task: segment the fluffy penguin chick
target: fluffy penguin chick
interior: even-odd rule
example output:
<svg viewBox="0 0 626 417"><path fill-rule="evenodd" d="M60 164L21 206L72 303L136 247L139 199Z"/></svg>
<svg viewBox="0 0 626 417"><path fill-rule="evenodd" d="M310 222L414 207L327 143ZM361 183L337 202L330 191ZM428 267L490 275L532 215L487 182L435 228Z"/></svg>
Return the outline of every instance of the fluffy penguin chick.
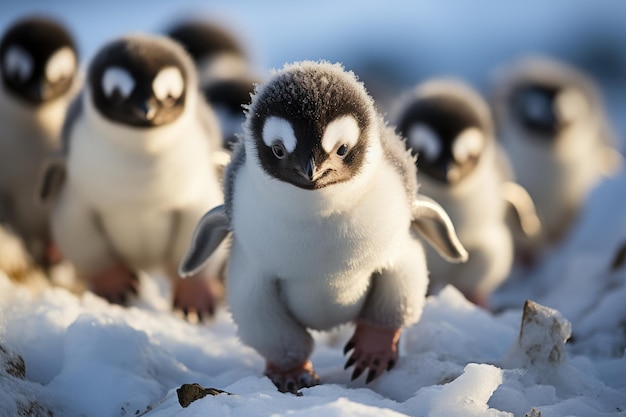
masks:
<svg viewBox="0 0 626 417"><path fill-rule="evenodd" d="M228 27L207 20L191 19L181 21L167 30L167 35L181 43L193 58L200 76L200 84L206 98L215 112L219 120L223 139L223 147L228 150L232 149L233 144L242 132L242 124L245 118L242 105L248 105L255 85L260 82L260 77L255 75L244 45L232 28Z"/></svg>
<svg viewBox="0 0 626 417"><path fill-rule="evenodd" d="M227 286L228 301L242 341L257 350L266 360L266 374L281 391L293 392L319 382L309 358L313 347L313 340L307 329L325 330L350 321L356 322L355 334L344 349L352 352L345 368L354 365L353 379L367 371L367 383L394 365L398 357L398 341L402 327L417 321L421 315L428 279L423 247L411 230L422 231L451 261L463 261L467 255L456 236L450 220L438 204L418 195L414 159L405 148L403 142L376 112L373 101L353 73L344 71L340 64L307 61L288 65L274 73L267 83L257 89L247 110L243 141L238 143L225 176L225 205L212 210L200 221L188 252L181 266L181 274L194 273L220 241L232 231L232 244Z"/></svg>
<svg viewBox="0 0 626 417"><path fill-rule="evenodd" d="M197 272L201 279L182 281L176 273L195 226L207 209L223 202L223 196L211 160L212 144L220 141L215 117L200 97L193 64L181 47L169 38L136 34L115 40L102 47L89 65L85 89L70 109L64 130L65 157L50 163L42 188L42 198L55 200L52 215L53 232L62 251L86 277L93 292L115 302L124 302L126 294L137 290L136 270L162 267L173 282L174 306L186 312L194 311L200 316L213 312L216 301L212 287L223 259L223 251L216 255L208 267Z"/></svg>
<svg viewBox="0 0 626 417"><path fill-rule="evenodd" d="M542 247L555 244L567 233L590 189L606 174L616 172L622 162L609 128L597 89L586 75L562 63L545 58L529 58L512 65L495 84L493 107L498 133L509 156L518 182L529 192L535 204L543 227L541 237L533 242L533 246L525 249L532 258Z"/></svg>
<svg viewBox="0 0 626 417"><path fill-rule="evenodd" d="M420 181L420 192L435 199L446 210L455 226L459 238L469 253L468 263L461 265L444 262L433 250L427 250L428 267L430 272L430 292L436 292L448 284L454 284L469 300L486 308L488 296L508 275L513 261L513 242L509 227L505 220L509 203L503 198L502 188L510 176L505 160L494 139L492 121L487 104L471 87L460 81L442 79L429 81L418 86L399 99L392 119L399 133L407 139L406 145L418 156L417 163Z"/></svg>
<svg viewBox="0 0 626 417"><path fill-rule="evenodd" d="M39 265L48 266L59 260L59 255L51 241L48 210L36 204L34 197L42 163L48 153L60 146L59 136L67 108L80 83L77 73L77 52L72 36L60 22L42 17L27 17L13 23L5 32L0 43L0 125L2 129L0 136L0 221L14 230L23 240L32 257Z"/></svg>

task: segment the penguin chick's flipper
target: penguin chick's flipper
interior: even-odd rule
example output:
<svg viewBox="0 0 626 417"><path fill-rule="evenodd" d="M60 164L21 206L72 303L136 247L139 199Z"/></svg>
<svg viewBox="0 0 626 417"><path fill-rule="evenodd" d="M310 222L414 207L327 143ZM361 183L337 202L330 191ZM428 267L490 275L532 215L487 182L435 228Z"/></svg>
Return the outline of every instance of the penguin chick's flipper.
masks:
<svg viewBox="0 0 626 417"><path fill-rule="evenodd" d="M66 172L65 157L58 155L52 155L44 162L39 179L39 184L36 189L35 202L42 204L49 204L57 197L61 190L66 178Z"/></svg>
<svg viewBox="0 0 626 417"><path fill-rule="evenodd" d="M502 183L501 190L502 198L508 203L507 218L511 224L514 234L529 240L538 236L541 231L541 223L536 211L534 203L531 197L524 187L514 182L509 181Z"/></svg>
<svg viewBox="0 0 626 417"><path fill-rule="evenodd" d="M445 210L436 202L430 198L419 194L413 201L412 206L412 227L446 260L453 263L459 263L466 262L468 258L468 253L459 240L456 234L453 224Z"/></svg>
<svg viewBox="0 0 626 417"><path fill-rule="evenodd" d="M398 360L398 345L401 329L396 327L385 327L361 320L357 322L353 337L349 340L344 348L344 355L353 349L353 352L345 364L344 370L354 365L354 369L351 378L353 380L359 377L364 371L368 370L366 379L366 383L370 383L386 370L391 370Z"/></svg>
<svg viewBox="0 0 626 417"><path fill-rule="evenodd" d="M229 226L229 222L223 205L220 205L207 212L200 220L193 233L191 244L180 265L178 272L181 277L187 277L192 275L199 271L207 261L211 255L228 235L230 233Z"/></svg>
<svg viewBox="0 0 626 417"><path fill-rule="evenodd" d="M280 392L288 392L298 395L302 394L298 391L302 388L308 388L319 384L320 382L319 376L314 371L312 361L308 360L303 363L293 368L287 370L283 370L268 361L266 364L266 368L264 374L273 382Z"/></svg>

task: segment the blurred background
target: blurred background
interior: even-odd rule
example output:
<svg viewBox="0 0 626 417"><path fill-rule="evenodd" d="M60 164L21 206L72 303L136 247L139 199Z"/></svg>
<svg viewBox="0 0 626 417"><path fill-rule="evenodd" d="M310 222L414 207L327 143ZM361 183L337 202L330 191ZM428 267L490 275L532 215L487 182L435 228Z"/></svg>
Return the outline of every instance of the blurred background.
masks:
<svg viewBox="0 0 626 417"><path fill-rule="evenodd" d="M489 91L490 82L502 66L528 54L549 55L575 65L593 76L600 87L612 122L622 142L626 132L626 67L626 2L618 0L528 0L521 2L486 0L479 2L462 2L449 0L405 1L320 0L305 2L278 0L261 2L252 0L202 1L139 0L135 1L30 0L26 1L8 0L0 4L0 27L2 31L15 19L29 14L40 13L55 17L65 23L76 38L83 63L91 57L102 43L128 32L160 32L173 23L190 16L207 18L232 28L247 46L251 59L262 77L271 68L279 68L286 62L305 59L338 61L357 73L377 100L382 112L399 91L433 76L455 76L463 78L485 93Z"/></svg>

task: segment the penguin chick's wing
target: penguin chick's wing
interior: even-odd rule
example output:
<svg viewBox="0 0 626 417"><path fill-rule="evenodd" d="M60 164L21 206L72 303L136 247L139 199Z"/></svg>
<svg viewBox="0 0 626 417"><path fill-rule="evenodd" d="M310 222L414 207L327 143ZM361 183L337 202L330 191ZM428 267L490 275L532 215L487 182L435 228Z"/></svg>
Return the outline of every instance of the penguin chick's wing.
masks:
<svg viewBox="0 0 626 417"><path fill-rule="evenodd" d="M502 184L501 189L501 194L507 205L507 219L511 224L513 232L518 236L522 236L527 239L532 239L538 236L541 231L541 223L536 211L534 203L531 197L525 188L515 182L507 181Z"/></svg>
<svg viewBox="0 0 626 417"><path fill-rule="evenodd" d="M59 194L62 188L66 178L66 163L65 156L59 153L55 153L50 155L44 162L41 171L38 183L38 187L36 189L35 201L40 204L46 205L51 203Z"/></svg>
<svg viewBox="0 0 626 417"><path fill-rule="evenodd" d="M194 231L190 246L179 267L179 276L186 277L192 275L202 268L210 256L228 235L230 233L229 226L229 221L223 205L220 205L207 212L200 220Z"/></svg>
<svg viewBox="0 0 626 417"><path fill-rule="evenodd" d="M457 236L453 225L448 215L440 205L430 198L422 195L417 195L413 201L412 206L412 227L446 260L453 263L459 263L466 262L468 258L468 253L459 240Z"/></svg>

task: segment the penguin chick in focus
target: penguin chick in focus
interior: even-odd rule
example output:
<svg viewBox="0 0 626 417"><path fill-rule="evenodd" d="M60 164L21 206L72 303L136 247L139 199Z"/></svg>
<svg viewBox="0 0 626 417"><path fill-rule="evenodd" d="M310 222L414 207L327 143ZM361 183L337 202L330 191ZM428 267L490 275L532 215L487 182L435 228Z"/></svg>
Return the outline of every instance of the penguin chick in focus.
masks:
<svg viewBox="0 0 626 417"><path fill-rule="evenodd" d="M72 35L63 24L51 18L32 16L15 21L4 33L0 42L0 125L2 129L0 136L0 222L22 239L31 257L38 265L47 267L59 261L60 255L51 239L48 210L37 204L34 198L42 164L48 153L60 147L60 134L66 111L80 84L80 78L77 73L78 63L78 54Z"/></svg>
<svg viewBox="0 0 626 417"><path fill-rule="evenodd" d="M467 253L458 240L448 216L436 202L418 194L414 159L405 148L403 142L377 113L373 101L357 78L338 64L305 61L286 65L256 90L246 114L243 140L236 145L231 163L225 172L225 205L214 208L198 224L188 252L180 268L181 275L194 274L220 242L232 232L231 256L228 268L227 292L230 308L242 342L253 348L266 359L265 373L281 391L293 391L319 383L310 359L314 341L307 329L327 330L347 322L356 323L354 335L346 345L344 352L352 351L345 368L354 365L353 380L368 370L366 382L372 381L386 369L392 369L398 358L398 342L402 327L417 321L421 315L428 281L426 261L422 245L414 233L419 232L428 237L446 258L454 262L465 261Z"/></svg>
<svg viewBox="0 0 626 417"><path fill-rule="evenodd" d="M430 277L430 292L437 292L447 284L455 285L470 301L486 308L488 298L495 288L504 281L509 274L513 259L513 240L506 220L510 202L503 197L503 187L514 187L510 183L510 172L493 135L492 119L486 101L472 88L463 82L450 79L438 79L423 83L401 97L396 104L392 121L397 127L398 133L407 139L406 145L418 156L416 163L419 174L420 192L439 202L449 215L460 240L469 253L468 263L462 265L445 262L432 250L426 250Z"/></svg>
<svg viewBox="0 0 626 417"><path fill-rule="evenodd" d="M81 95L72 105L64 129L64 156L50 163L41 188L42 199L54 201L52 215L53 233L62 251L84 276L93 292L113 302L123 303L129 292L137 292L137 271L161 268L172 281L174 305L185 313L194 312L201 317L212 313L216 305L216 279L223 265L224 251L218 251L206 268L197 271L198 280L181 280L177 270L195 226L206 210L222 202L223 194L210 160L214 147L219 145L219 131L215 117L200 96L193 64L181 46L166 37L135 34L114 40L102 47L89 64L86 84Z"/></svg>
<svg viewBox="0 0 626 417"><path fill-rule="evenodd" d="M498 135L509 156L517 182L529 192L535 204L542 226L542 233L527 247L522 249L531 260L539 255L543 248L557 244L568 232L589 192L604 176L614 174L622 164L622 158L618 151L596 87L589 77L566 64L549 59L536 57L524 60L510 67L495 84L493 106Z"/></svg>
<svg viewBox="0 0 626 417"><path fill-rule="evenodd" d="M250 96L260 79L254 72L250 59L242 41L231 28L208 20L191 19L181 21L171 27L166 31L167 35L181 44L193 58L197 70L200 75L200 85L207 100L217 115L222 133L222 147L230 152L234 143L242 132L242 124L245 118L242 107L250 103ZM224 159L215 161L223 166L230 159L227 155L215 155Z"/></svg>

